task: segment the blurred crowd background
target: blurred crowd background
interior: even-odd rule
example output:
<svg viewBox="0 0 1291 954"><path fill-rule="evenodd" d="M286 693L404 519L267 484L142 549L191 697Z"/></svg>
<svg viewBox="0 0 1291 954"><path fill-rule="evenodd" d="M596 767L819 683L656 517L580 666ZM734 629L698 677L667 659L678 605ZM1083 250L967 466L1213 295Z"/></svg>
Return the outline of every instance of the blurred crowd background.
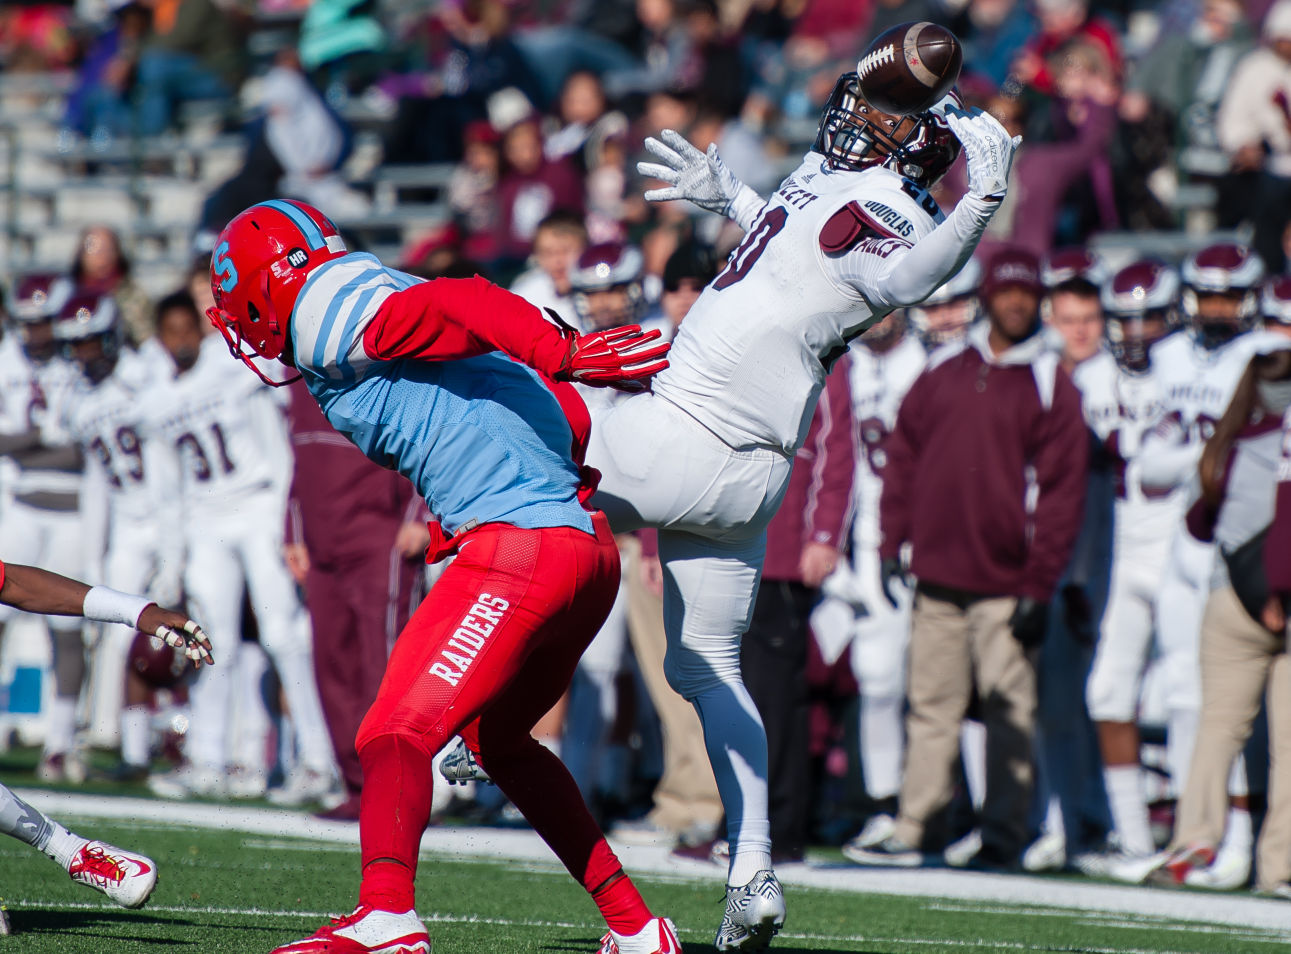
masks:
<svg viewBox="0 0 1291 954"><path fill-rule="evenodd" d="M351 740L394 633L429 580L420 566L425 508L400 481L364 466L297 394L260 388L203 325L213 239L232 216L257 201L296 197L322 208L357 248L424 278L484 275L587 328L644 320L671 332L742 236L737 226L685 203L647 204L636 168L646 137L676 128L702 149L714 141L733 173L768 195L811 147L826 96L878 33L902 20L931 19L952 28L965 44L960 95L1024 136L1009 188L973 266L932 305L896 316L853 346L853 361L834 372L798 469L806 476L771 541L760 611L745 648L747 676L771 733L777 861L800 862L807 844L847 844L900 865L944 861L1040 871L1072 864L1105 876L1167 844L1187 773L1169 759L1170 696L1151 677L1155 648L1125 670L1133 711L1092 724L1084 700L1114 560L1113 479L1098 485L1099 452L1070 458L1091 489L1076 559L1087 569L1035 602L1049 614L1030 711L995 712L981 681L963 711L963 753L919 845L901 844L911 807L901 805L909 599L893 620L859 578L879 582L879 541L856 528L882 495L883 443L927 354L1009 311L994 298L1022 286L1041 338L1068 371L1110 353L1131 308L1103 315L1113 275L1148 258L1171 270L1211 248L1228 283L1219 291L1177 280L1155 312L1164 333L1197 342L1187 374L1243 337L1286 322L1291 245L1291 0L533 0L81 0L0 5L0 275L7 290L0 398L5 403L0 558L42 560L77 576L111 575L112 553L136 552L137 587L190 602L229 665L219 687L195 685L122 633L53 634L32 620L9 620L0 662L9 741L43 746L38 772L49 782L81 784L104 750L122 758L98 775L174 797L263 798L355 818L360 777ZM721 810L693 711L663 681L659 566L649 537L626 539L623 597L566 700L537 731L571 766L591 804L618 836L719 858ZM1216 834L1202 826L1177 877L1212 869L1222 838L1233 843L1210 887L1246 887L1269 788L1265 719L1256 700L1253 738ZM1024 762L1047 704L1065 778L1008 768L1026 801L990 804L996 768L983 722L1027 735ZM130 510L90 472L146 456L133 441L171 445L175 489L162 504ZM1180 416L1192 468L1172 491L1183 497L1201 451L1248 370L1249 348L1202 412L1161 392L1141 430ZM132 438L105 453L81 418L114 380ZM439 811L505 825L519 820L485 785L437 798ZM1230 298L1232 334L1210 342L1188 293ZM1080 385L1093 446L1106 443L1091 407L1134 403L1091 373ZM968 188L962 159L934 190L945 210ZM1291 855L1258 884L1290 895ZM23 475L44 468L61 476L34 496ZM161 521L142 551L125 546L148 520ZM1142 805L1146 828L1118 817L1118 802ZM1000 279L999 261L1032 270L1034 280ZM80 463L39 456L67 446L84 451ZM857 633L882 616L874 651ZM881 365L899 349L903 382ZM1157 533L1167 551L1184 517ZM314 685L298 685L312 652ZM1113 446L1110 471L1132 455ZM1007 839L991 826L1012 812Z"/></svg>

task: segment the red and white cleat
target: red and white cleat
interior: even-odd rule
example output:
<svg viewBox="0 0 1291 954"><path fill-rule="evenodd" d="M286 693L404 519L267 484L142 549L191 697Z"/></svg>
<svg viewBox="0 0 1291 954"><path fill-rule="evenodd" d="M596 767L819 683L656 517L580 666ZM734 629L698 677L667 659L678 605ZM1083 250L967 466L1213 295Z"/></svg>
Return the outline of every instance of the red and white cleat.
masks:
<svg viewBox="0 0 1291 954"><path fill-rule="evenodd" d="M307 938L278 947L270 954L430 954L430 940L424 925L413 910L401 913L382 911L360 904L351 915L335 919Z"/></svg>
<svg viewBox="0 0 1291 954"><path fill-rule="evenodd" d="M80 848L73 857L68 869L69 874L73 881L89 886L103 893L116 903L126 908L140 908L147 900L157 884L156 864L147 857L121 849L100 841L89 841Z"/></svg>
<svg viewBox="0 0 1291 954"><path fill-rule="evenodd" d="M637 934L629 936L618 935L611 931L602 938L599 954L682 954L682 946L677 937L675 927L669 918L654 918Z"/></svg>

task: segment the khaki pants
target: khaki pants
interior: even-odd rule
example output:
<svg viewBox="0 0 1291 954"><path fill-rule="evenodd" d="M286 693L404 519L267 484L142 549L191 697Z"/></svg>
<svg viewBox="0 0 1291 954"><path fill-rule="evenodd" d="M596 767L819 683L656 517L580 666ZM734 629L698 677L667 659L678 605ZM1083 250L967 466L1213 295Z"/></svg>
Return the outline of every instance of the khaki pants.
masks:
<svg viewBox="0 0 1291 954"><path fill-rule="evenodd" d="M1232 764L1250 736L1262 694L1267 693L1270 740L1270 772L1269 809L1260 833L1257 854L1257 886L1264 890L1291 879L1291 724L1291 668L1285 638L1270 634L1244 611L1230 586L1211 593L1203 618L1200 653L1202 696L1201 721L1186 786L1179 808L1179 819L1173 846L1197 845L1217 846L1223 837L1229 802L1227 784Z"/></svg>
<svg viewBox="0 0 1291 954"><path fill-rule="evenodd" d="M1025 847L1033 777L1032 756L1036 707L1036 673L1034 664L1012 634L1008 622L1016 604L1015 598L956 598L937 589L934 596L921 587L914 602L908 673L907 755L896 834L909 845L920 846L929 820L950 803L961 729L976 684L987 735L987 790L981 821L983 844L1005 857L1015 856Z"/></svg>
<svg viewBox="0 0 1291 954"><path fill-rule="evenodd" d="M703 731L693 705L675 692L665 678L663 667L666 645L661 597L650 592L640 580L641 548L636 537L624 536L619 538L625 559L623 571L628 581L628 622L631 642L646 686L661 723L664 766L662 776L653 794L654 807L649 817L658 825L681 833L695 826L716 828L723 816L723 809L704 741Z"/></svg>

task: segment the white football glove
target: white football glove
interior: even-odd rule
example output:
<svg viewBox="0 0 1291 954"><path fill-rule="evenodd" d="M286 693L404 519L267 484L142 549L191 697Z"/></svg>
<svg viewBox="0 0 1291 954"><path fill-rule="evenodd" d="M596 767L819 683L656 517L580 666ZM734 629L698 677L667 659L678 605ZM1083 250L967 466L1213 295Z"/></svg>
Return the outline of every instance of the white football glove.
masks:
<svg viewBox="0 0 1291 954"><path fill-rule="evenodd" d="M646 149L664 163L638 162L637 169L641 175L670 183L670 187L645 191L644 196L647 201L657 202L684 199L710 211L726 216L742 191L750 189L734 175L719 156L716 144L710 144L706 153L699 150L679 133L671 129L661 131L662 141L649 136L644 142Z"/></svg>
<svg viewBox="0 0 1291 954"><path fill-rule="evenodd" d="M969 111L947 111L947 120L953 133L962 144L967 160L970 193L983 198L1002 199L1008 189L1008 177L1014 152L1023 140L1021 136L1011 137L998 120L983 110L975 108Z"/></svg>

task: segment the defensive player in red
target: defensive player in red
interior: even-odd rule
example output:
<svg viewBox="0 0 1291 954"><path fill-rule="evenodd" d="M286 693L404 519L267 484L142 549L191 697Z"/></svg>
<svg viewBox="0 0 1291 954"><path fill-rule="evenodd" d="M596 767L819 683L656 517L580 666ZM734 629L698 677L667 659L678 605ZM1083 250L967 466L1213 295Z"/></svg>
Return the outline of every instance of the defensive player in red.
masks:
<svg viewBox="0 0 1291 954"><path fill-rule="evenodd" d="M210 644L199 626L180 612L163 609L143 598L100 586L94 587L32 566L0 563L0 603L34 614L66 616L132 626L181 650L197 666L213 663ZM12 791L0 784L0 831L35 847L59 864L75 882L97 889L122 907L139 908L146 902L157 882L156 865L148 857L77 835L18 798ZM8 917L0 909L0 935L9 933Z"/></svg>
<svg viewBox="0 0 1291 954"><path fill-rule="evenodd" d="M348 252L333 223L312 206L276 200L255 205L230 222L217 241L212 261L213 320L237 355L261 373L244 349L295 366L332 425L374 460L407 476L436 513L428 559L458 554L396 641L378 696L355 740L364 775L360 806L362 881L357 909L303 940L280 947L275 954L429 954L430 938L414 910L414 883L420 839L431 812L432 758L456 733L469 738L487 772L591 894L611 929L602 940L602 954L669 954L681 950L671 923L650 913L585 807L574 781L557 758L532 738L529 730L567 688L579 658L606 617L620 582L617 550L604 515L584 505L596 478L576 463L570 448L585 446L589 424L584 410L573 434L558 396L572 381L635 388L664 366L667 346L634 326L584 335L547 320L537 308L481 279L423 281L384 266L370 254ZM571 419L583 405L569 394Z"/></svg>

